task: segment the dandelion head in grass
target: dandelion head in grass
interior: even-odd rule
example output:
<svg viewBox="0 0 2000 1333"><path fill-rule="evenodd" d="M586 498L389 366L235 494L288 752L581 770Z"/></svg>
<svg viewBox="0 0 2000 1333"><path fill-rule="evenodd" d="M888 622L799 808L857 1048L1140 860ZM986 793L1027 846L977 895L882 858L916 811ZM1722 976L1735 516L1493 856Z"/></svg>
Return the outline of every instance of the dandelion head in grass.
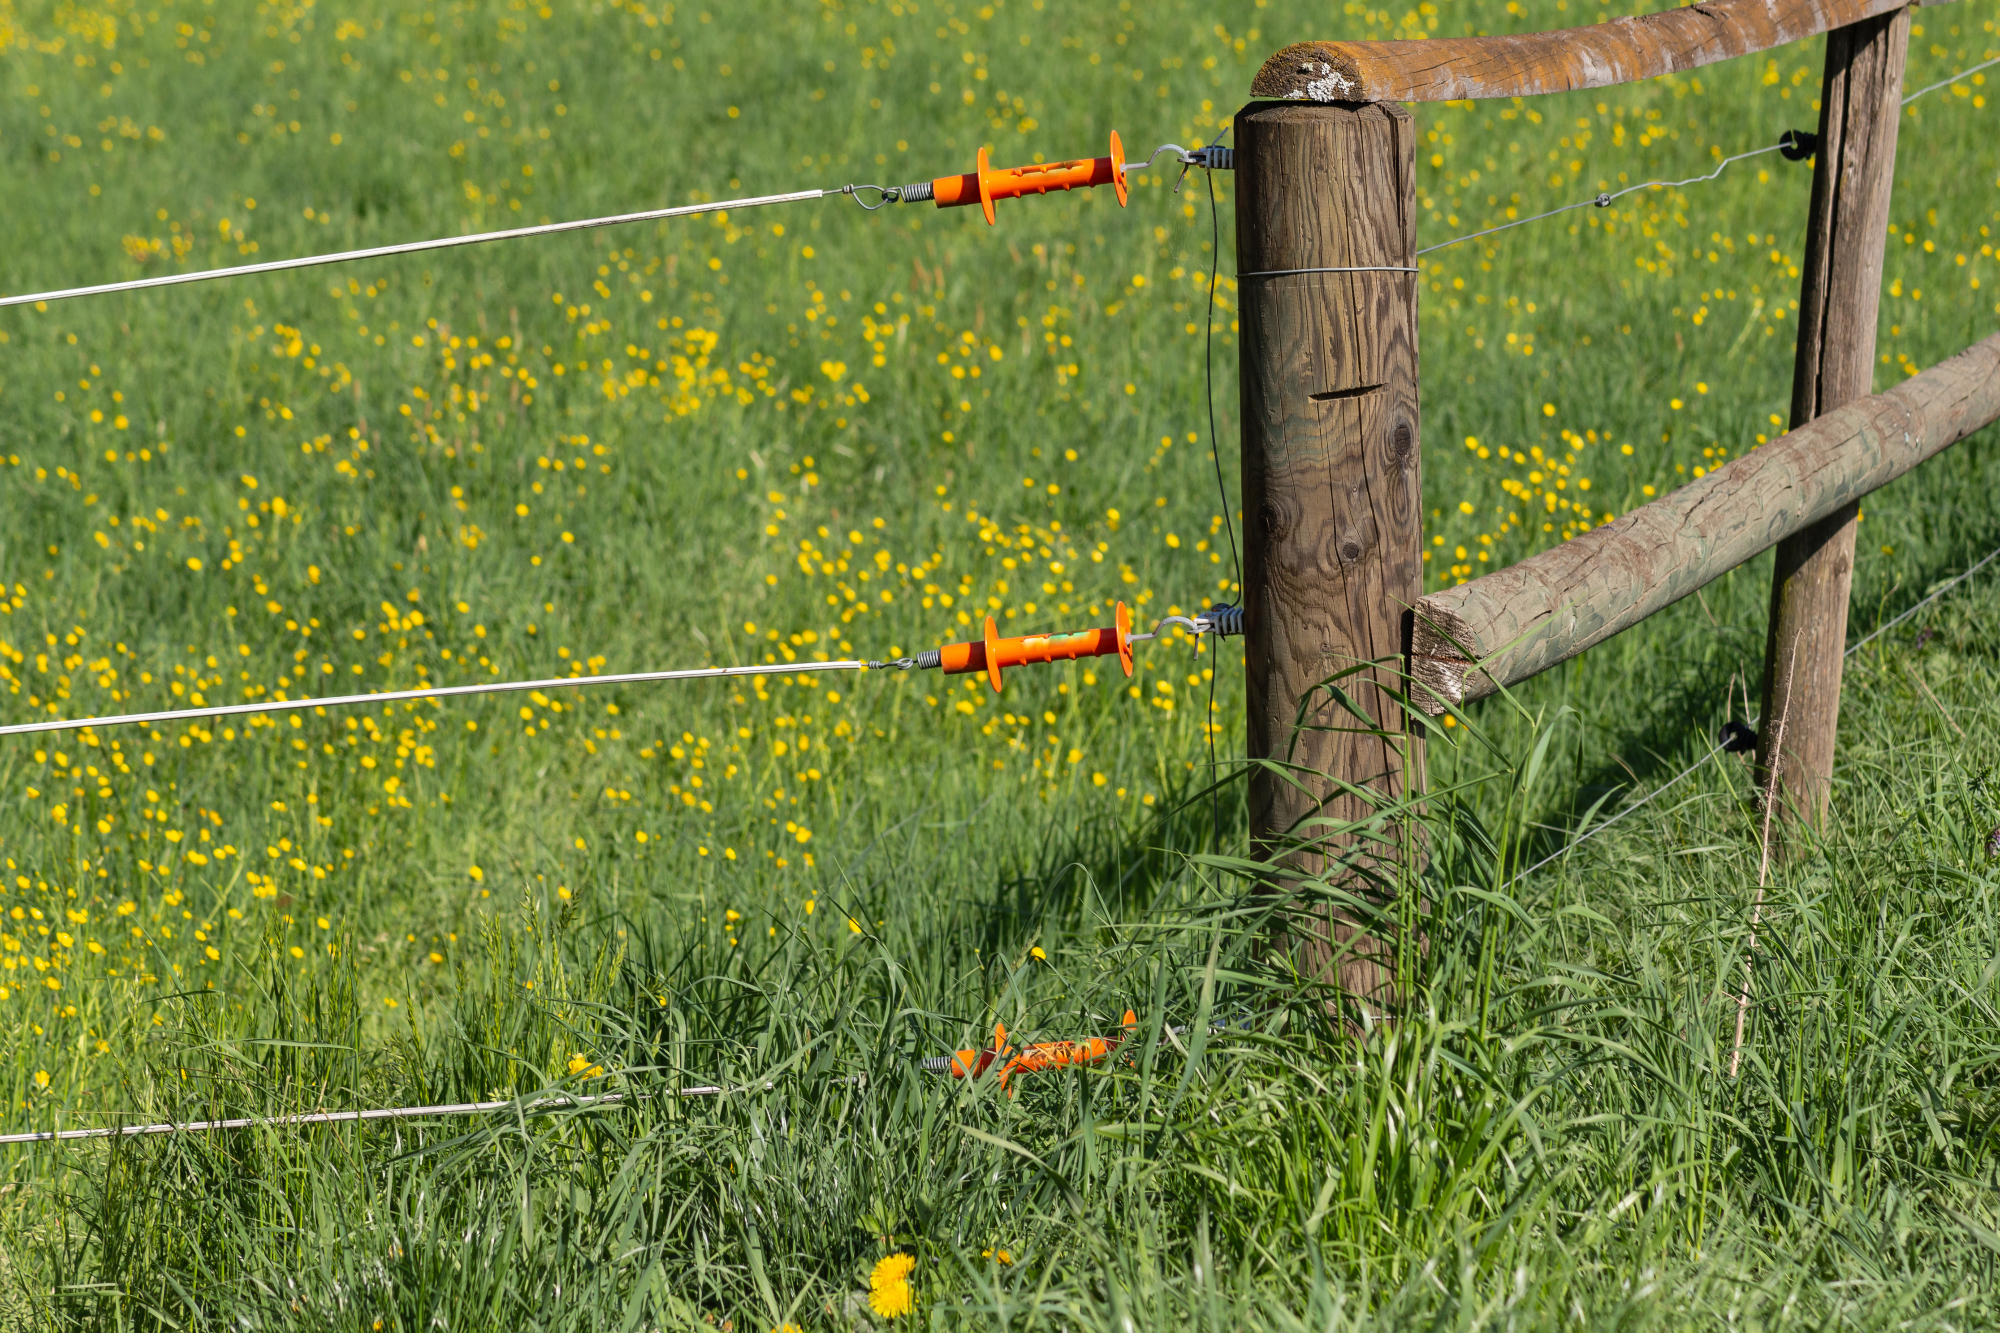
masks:
<svg viewBox="0 0 2000 1333"><path fill-rule="evenodd" d="M892 1319L910 1314L914 1311L915 1297L908 1278L915 1265L915 1257L905 1252L887 1255L877 1263L870 1275L869 1304L874 1313L881 1317Z"/></svg>

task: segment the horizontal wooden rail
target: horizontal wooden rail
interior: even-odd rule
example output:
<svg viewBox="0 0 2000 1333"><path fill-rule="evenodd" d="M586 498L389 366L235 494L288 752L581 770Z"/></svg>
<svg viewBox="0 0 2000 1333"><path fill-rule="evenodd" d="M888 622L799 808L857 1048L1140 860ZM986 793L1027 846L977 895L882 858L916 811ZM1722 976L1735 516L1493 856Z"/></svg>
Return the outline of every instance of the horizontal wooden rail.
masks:
<svg viewBox="0 0 2000 1333"><path fill-rule="evenodd" d="M1288 46L1267 60L1252 83L1252 97L1323 102L1439 101L1536 95L1610 86L1694 68L1780 46L1904 7L1909 0L1707 0L1687 7L1550 32L1479 37L1361 42L1315 41Z"/></svg>
<svg viewBox="0 0 2000 1333"><path fill-rule="evenodd" d="M1832 411L1646 506L1505 569L1417 600L1409 663L1419 704L1432 714L1535 675L1581 653L1711 582L1797 531L1894 480L2000 416L2000 333L1893 388Z"/></svg>

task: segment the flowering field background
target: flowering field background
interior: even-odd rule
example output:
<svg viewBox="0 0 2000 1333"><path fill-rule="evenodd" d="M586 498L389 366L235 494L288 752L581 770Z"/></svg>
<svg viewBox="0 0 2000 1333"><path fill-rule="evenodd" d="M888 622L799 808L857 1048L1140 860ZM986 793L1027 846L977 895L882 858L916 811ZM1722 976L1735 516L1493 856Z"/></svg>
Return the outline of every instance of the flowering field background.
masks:
<svg viewBox="0 0 2000 1333"><path fill-rule="evenodd" d="M1832 834L1780 873L1765 920L1755 1044L1742 1079L1724 1077L1757 840L1733 759L1509 895L1482 838L1538 848L1617 786L1675 773L1756 683L1768 573L1761 561L1439 738L1431 926L1416 1018L1359 1043L1249 947L1241 885L1200 853L1241 840L1240 787L1188 804L1242 743L1240 655L1150 644L1130 682L1099 664L1013 672L1005 694L924 673L578 691L0 742L0 1086L7 1130L612 1090L649 1095L592 1113L6 1149L0 1160L0 1316L16 1327L839 1328L882 1318L1016 1326L1974 1326L1994 1316L1996 978L1993 596L1974 587L1853 665ZM1228 174L1217 257L1205 182L1158 170L1120 208L1105 191L951 212L834 201L0 313L0 681L5 721L611 670L892 655L969 636L989 609L1015 632L1193 610L1236 590L1202 393L1209 276L1231 271ZM982 143L1003 163L1214 138L1264 57L1287 40L1553 28L1615 12L1583 3L1429 5L825 3L821 5L0 3L0 146L14 171L0 289L20 292L697 200L964 171ZM1428 578L1471 578L1624 512L1783 428L1809 170L1769 155L1684 191L1651 191L1429 256L1422 277ZM1820 42L1624 89L1524 103L1419 107L1421 244L1655 177L1685 178L1815 120ZM2000 167L1989 81L1972 77L1905 113L1877 386L1990 333L2000 312ZM1872 500L1865 512L1854 621L1867 628L2000 541L2000 454L1981 436ZM1108 1033L1129 1004L1142 1023L1118 1068L968 1087L915 1064L1007 1027L1034 1038ZM1992 0L1918 11L1910 87L2000 53ZM1219 280L1213 345L1222 463L1235 492L1235 284Z"/></svg>

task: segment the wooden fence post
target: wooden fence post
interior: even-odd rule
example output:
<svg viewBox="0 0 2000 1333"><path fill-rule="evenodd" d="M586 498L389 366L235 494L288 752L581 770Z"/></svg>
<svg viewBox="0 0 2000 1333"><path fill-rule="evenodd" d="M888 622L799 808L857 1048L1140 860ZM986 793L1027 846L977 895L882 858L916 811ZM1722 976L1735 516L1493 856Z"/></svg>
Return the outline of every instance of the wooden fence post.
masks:
<svg viewBox="0 0 2000 1333"><path fill-rule="evenodd" d="M1906 8L1835 30L1827 38L1819 136L1805 249L1790 426L1796 428L1872 391L1877 319L1910 19ZM1757 758L1759 785L1786 818L1817 824L1826 813L1833 767L1850 588L1857 532L1858 502L1781 542L1777 548L1769 616Z"/></svg>
<svg viewBox="0 0 2000 1333"><path fill-rule="evenodd" d="M1323 856L1282 849L1304 818L1362 818L1368 808L1359 797L1335 792L1338 781L1394 798L1421 769L1421 741L1413 734L1395 740L1295 727L1299 704L1320 680L1362 661L1389 664L1343 682L1360 705L1389 730L1401 731L1400 716L1378 685L1399 688L1410 610L1422 591L1416 274L1407 271L1297 272L1330 269L1405 269L1415 265L1414 128L1409 112L1393 104L1256 105L1237 116L1237 264L1240 276L1242 433L1249 756L1295 763L1302 788L1260 768L1249 777L1250 834L1264 856L1281 855L1302 876L1322 868ZM1333 982L1367 1002L1387 1000L1395 981L1390 947L1336 912L1331 919L1288 918L1281 942L1302 974ZM1365 725L1335 708L1321 706L1307 724L1350 729Z"/></svg>

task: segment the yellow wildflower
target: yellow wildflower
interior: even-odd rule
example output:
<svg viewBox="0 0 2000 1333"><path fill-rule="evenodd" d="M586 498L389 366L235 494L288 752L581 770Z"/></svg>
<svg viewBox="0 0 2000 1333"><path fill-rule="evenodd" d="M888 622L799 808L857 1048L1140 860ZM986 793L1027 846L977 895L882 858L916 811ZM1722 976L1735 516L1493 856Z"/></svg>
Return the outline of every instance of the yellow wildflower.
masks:
<svg viewBox="0 0 2000 1333"><path fill-rule="evenodd" d="M915 1265L915 1257L904 1252L886 1256L876 1264L869 1278L870 1291L869 1300L870 1308L880 1317L891 1319L913 1313L916 1298L908 1278Z"/></svg>

